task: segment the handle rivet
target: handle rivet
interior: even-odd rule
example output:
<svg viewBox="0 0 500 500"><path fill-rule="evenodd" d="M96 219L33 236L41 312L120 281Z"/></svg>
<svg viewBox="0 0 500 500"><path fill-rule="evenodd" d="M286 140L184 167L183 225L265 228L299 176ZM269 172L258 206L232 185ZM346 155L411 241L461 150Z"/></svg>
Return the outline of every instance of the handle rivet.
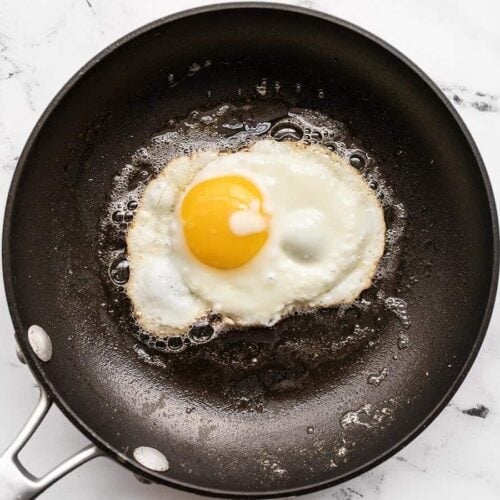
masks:
<svg viewBox="0 0 500 500"><path fill-rule="evenodd" d="M159 472L163 472L169 469L169 464L167 459L163 453L156 449L151 447L145 446L141 446L134 449L133 454L134 458L142 465L147 468L153 471Z"/></svg>
<svg viewBox="0 0 500 500"><path fill-rule="evenodd" d="M43 362L48 362L52 357L53 349L51 340L49 336L45 330L41 327L37 325L31 325L28 330L28 340L31 347L36 356Z"/></svg>

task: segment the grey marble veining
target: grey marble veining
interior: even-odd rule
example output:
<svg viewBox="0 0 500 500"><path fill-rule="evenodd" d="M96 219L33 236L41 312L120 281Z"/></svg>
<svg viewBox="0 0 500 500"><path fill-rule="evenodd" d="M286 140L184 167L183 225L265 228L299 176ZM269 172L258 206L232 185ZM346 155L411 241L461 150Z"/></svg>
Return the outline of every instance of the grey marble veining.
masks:
<svg viewBox="0 0 500 500"><path fill-rule="evenodd" d="M0 5L0 213L4 208L8 186L23 145L36 121L56 92L84 63L114 40L141 25L172 12L208 3L192 0L165 2L153 0L111 2L104 0L56 0L44 2L4 0ZM488 169L495 193L500 199L500 169L497 146L500 128L500 36L497 25L500 14L500 4L494 0L480 2L423 0L419 2L328 0L298 0L291 3L326 11L360 25L386 40L415 62L436 81L464 119L477 143ZM361 499L391 500L397 498L415 500L448 497L458 500L471 498L496 499L499 491L500 437L500 339L497 333L500 323L497 306L482 349L468 377L450 404L429 428L393 458L367 473L336 488L309 495L310 499L356 500ZM70 498L75 500L92 498L125 499L195 498L189 494L141 484L125 470L105 459L98 459L72 474L43 495L44 499ZM28 370L17 361L12 334L12 327L2 287L0 294L0 322L3 332L3 347L0 351L0 384L2 396L2 425L0 429L0 448L6 446L21 426L36 401L34 381ZM22 457L35 472L42 472L87 442L58 411L53 410Z"/></svg>

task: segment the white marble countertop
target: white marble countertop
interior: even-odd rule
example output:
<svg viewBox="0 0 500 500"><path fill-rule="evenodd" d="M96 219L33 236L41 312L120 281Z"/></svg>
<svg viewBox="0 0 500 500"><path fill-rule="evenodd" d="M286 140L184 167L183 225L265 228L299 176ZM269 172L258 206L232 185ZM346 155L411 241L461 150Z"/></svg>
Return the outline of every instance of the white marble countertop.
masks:
<svg viewBox="0 0 500 500"><path fill-rule="evenodd" d="M151 0L110 2L105 0L3 0L0 4L0 214L3 210L10 180L23 145L36 121L55 93L93 55L124 34L150 21L176 11L209 3L198 0ZM380 1L362 0L318 0L289 2L328 12L362 26L392 44L412 59L444 89L462 116L475 139L486 163L496 196L500 200L500 169L497 144L500 132L500 35L497 24L500 14L500 4L495 0L484 0L480 3L463 0ZM427 430L397 455L371 471L338 487L310 495L309 499L396 499L415 500L448 497L457 500L475 498L486 500L499 498L500 488L500 391L498 383L500 379L500 312L496 306L484 345L468 377L450 404ZM109 460L97 459L74 472L41 496L45 499L190 499L193 495L158 486L141 484L126 470ZM34 381L28 370L16 360L11 323L2 286L0 293L0 318L3 346L0 352L0 391L2 402L0 434L0 450L10 442L31 411L37 396ZM22 455L23 460L35 472L42 472L82 446L87 440L54 408Z"/></svg>

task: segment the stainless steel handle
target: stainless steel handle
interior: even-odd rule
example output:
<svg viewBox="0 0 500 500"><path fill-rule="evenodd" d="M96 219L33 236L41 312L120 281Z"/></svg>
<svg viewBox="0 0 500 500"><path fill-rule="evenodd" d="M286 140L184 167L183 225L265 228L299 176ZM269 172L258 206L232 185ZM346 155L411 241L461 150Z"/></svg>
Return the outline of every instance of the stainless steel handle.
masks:
<svg viewBox="0 0 500 500"><path fill-rule="evenodd" d="M35 498L55 482L79 466L96 457L104 455L100 449L93 445L89 445L61 463L42 477L34 477L20 462L18 456L20 452L39 426L50 408L52 403L44 389L40 387L40 397L38 403L28 421L9 447L3 453L0 457L0 499L5 500L29 500Z"/></svg>

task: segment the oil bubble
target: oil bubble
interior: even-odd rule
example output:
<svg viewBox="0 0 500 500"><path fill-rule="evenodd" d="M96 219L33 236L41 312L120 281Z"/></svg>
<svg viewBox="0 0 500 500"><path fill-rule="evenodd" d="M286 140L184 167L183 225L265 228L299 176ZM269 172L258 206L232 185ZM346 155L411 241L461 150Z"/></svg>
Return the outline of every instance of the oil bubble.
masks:
<svg viewBox="0 0 500 500"><path fill-rule="evenodd" d="M323 138L322 133L318 131L313 131L311 134L311 139L314 141L318 141L318 142L322 140Z"/></svg>
<svg viewBox="0 0 500 500"><path fill-rule="evenodd" d="M129 278L129 264L127 259L123 256L115 259L111 264L109 270L109 274L111 279L115 285L121 285L126 284Z"/></svg>
<svg viewBox="0 0 500 500"><path fill-rule="evenodd" d="M174 351L179 351L186 347L182 338L178 336L174 336L176 337L170 337L167 341L167 346L169 350Z"/></svg>
<svg viewBox="0 0 500 500"><path fill-rule="evenodd" d="M197 325L193 327L189 333L189 338L195 343L203 343L207 342L211 339L214 334L214 329L211 325L207 324Z"/></svg>
<svg viewBox="0 0 500 500"><path fill-rule="evenodd" d="M364 168L366 162L364 157L358 153L354 153L350 155L349 159L349 163L354 167L358 169L360 169Z"/></svg>
<svg viewBox="0 0 500 500"><path fill-rule="evenodd" d="M123 222L124 218L124 213L120 210L118 210L113 212L112 217L113 222L118 223L119 223Z"/></svg>
<svg viewBox="0 0 500 500"><path fill-rule="evenodd" d="M298 126L294 124L290 123L279 123L272 128L270 132L274 139L278 141L287 140L299 141L303 138L303 133L302 129Z"/></svg>
<svg viewBox="0 0 500 500"><path fill-rule="evenodd" d="M166 342L158 340L154 343L155 348L159 350L164 350L168 347L167 346Z"/></svg>

